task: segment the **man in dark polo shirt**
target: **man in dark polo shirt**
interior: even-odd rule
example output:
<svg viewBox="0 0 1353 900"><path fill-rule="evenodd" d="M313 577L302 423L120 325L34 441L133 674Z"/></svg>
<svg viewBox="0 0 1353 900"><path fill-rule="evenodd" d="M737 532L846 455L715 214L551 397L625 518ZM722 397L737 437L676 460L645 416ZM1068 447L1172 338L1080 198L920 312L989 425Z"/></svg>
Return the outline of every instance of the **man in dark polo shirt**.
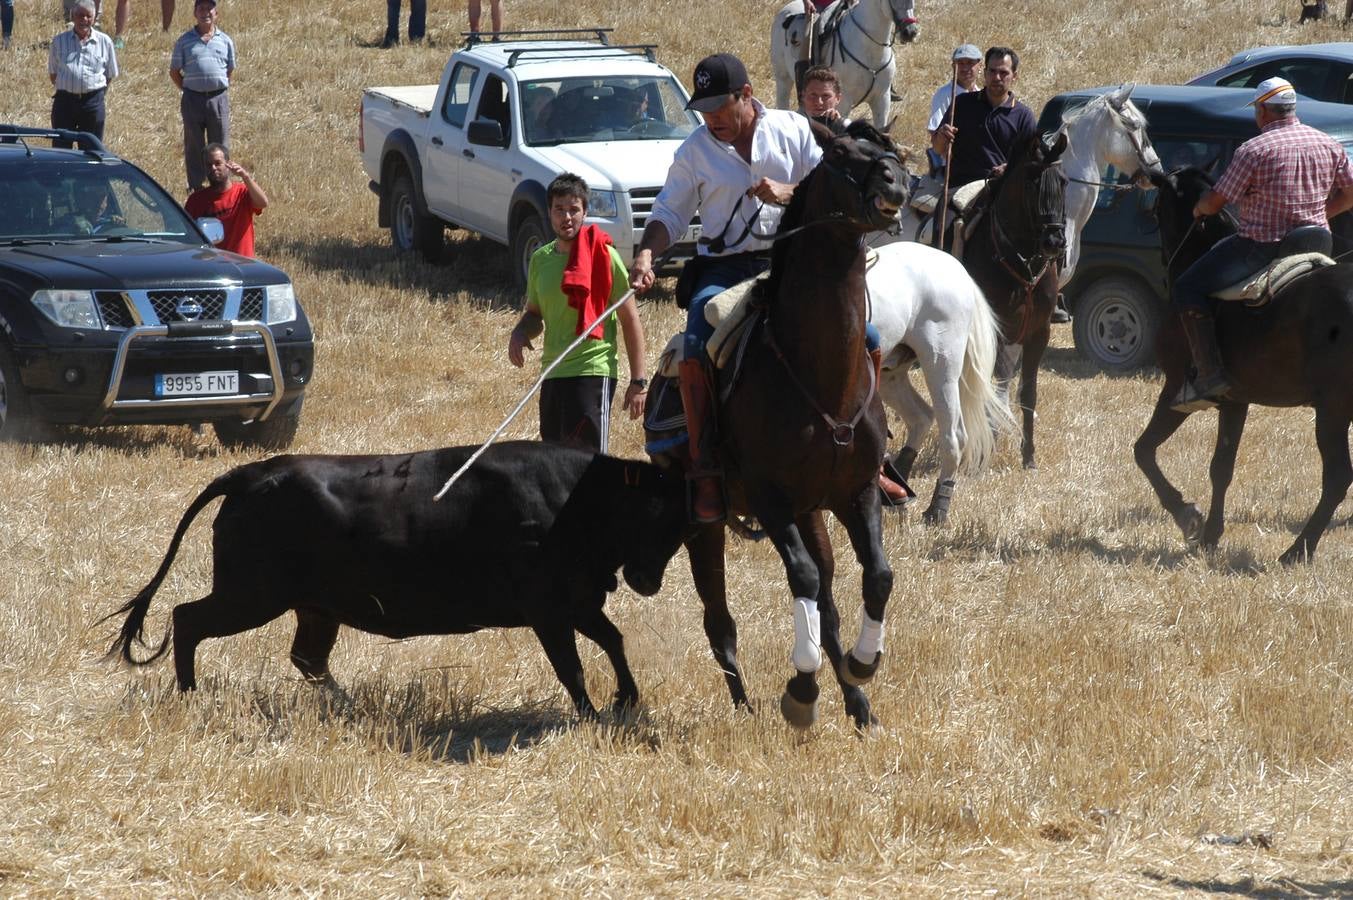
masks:
<svg viewBox="0 0 1353 900"><path fill-rule="evenodd" d="M1001 174L1017 149L1036 133L1036 121L1032 111L1015 97L1013 88L1018 76L1019 56L1010 48L996 46L985 53L984 89L955 96L953 124L941 124L932 135L932 148L943 158L948 152L952 141L952 155L950 162L950 189L975 181L988 179Z"/></svg>

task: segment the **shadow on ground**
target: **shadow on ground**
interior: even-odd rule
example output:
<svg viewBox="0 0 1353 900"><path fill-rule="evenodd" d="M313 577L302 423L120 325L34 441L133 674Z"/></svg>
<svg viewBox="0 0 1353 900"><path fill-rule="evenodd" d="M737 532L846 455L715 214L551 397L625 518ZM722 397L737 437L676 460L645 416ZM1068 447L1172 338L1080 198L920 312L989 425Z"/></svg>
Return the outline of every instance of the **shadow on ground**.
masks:
<svg viewBox="0 0 1353 900"><path fill-rule="evenodd" d="M1233 881L1218 879L1184 879L1147 871L1144 876L1163 885L1182 891L1201 892L1226 896L1234 896L1267 900L1295 900L1299 898L1324 897L1353 897L1353 880L1308 881L1280 878L1261 882L1247 876Z"/></svg>

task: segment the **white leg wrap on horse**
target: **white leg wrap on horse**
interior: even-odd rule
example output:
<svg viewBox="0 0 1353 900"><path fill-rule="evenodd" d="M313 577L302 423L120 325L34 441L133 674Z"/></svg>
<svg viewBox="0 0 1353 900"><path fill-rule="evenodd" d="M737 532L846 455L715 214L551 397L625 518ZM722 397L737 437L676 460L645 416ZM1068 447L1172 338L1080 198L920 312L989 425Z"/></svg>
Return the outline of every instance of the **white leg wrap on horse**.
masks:
<svg viewBox="0 0 1353 900"><path fill-rule="evenodd" d="M867 613L863 615L859 638L853 651L855 658L861 662L872 663L877 653L881 652L883 645L883 622L872 620Z"/></svg>
<svg viewBox="0 0 1353 900"><path fill-rule="evenodd" d="M793 615L795 630L795 642L790 661L798 671L805 673L816 673L821 666L820 632L820 614L816 600L796 598L793 604Z"/></svg>

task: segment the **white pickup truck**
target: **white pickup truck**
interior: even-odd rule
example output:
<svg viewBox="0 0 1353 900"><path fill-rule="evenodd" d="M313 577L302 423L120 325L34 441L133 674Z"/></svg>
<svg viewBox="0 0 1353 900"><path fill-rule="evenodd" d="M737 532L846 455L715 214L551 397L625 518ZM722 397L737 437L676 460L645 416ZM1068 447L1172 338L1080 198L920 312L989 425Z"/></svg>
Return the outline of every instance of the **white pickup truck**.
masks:
<svg viewBox="0 0 1353 900"><path fill-rule="evenodd" d="M571 171L590 185L588 221L605 229L626 261L631 258L679 144L700 122L685 106L689 95L671 71L655 61L653 46L610 46L606 29L586 29L596 40L552 39L470 40L450 57L438 85L367 88L362 97L359 143L371 190L379 197L378 224L389 229L396 252L417 251L430 260L442 255L446 227L466 228L509 246L514 283L523 288L530 255L551 237L545 188L556 175ZM669 269L693 255L700 225L695 222L669 260Z"/></svg>

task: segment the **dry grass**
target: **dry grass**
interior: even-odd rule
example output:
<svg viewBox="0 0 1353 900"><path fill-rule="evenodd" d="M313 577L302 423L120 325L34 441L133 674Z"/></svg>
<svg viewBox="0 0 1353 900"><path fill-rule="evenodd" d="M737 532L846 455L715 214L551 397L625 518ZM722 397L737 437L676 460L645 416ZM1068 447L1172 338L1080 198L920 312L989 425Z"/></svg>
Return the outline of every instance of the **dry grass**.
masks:
<svg viewBox="0 0 1353 900"><path fill-rule="evenodd" d="M1133 465L1129 448L1159 385L1150 377L1111 379L1089 373L1059 332L1042 381L1039 472L1023 473L1010 446L989 475L964 483L950 528L928 531L913 518L887 520L886 543L897 572L886 663L870 694L886 726L863 741L851 736L836 693L824 691L824 724L801 740L775 714L791 633L781 569L769 547L739 544L731 551L730 582L752 694L768 708L756 718L734 714L704 642L697 598L679 558L659 599L612 598L648 708L632 727L577 726L533 636L519 631L393 643L345 632L333 659L353 702L332 706L299 682L286 660L290 623L203 646L197 695L177 697L167 665L131 675L99 660L110 630L90 626L147 580L185 503L214 475L244 460L180 428L66 433L60 443L0 447L0 735L0 895L178 896L214 894L761 896L943 894L1119 895L1232 893L1266 897L1353 894L1350 581L1353 553L1345 505L1313 565L1286 572L1273 563L1313 507L1319 476L1308 411L1256 411L1242 448L1223 550L1208 557L1188 552ZM501 349L512 320L503 251L479 239L458 240L446 266L392 261L356 156L356 107L362 85L426 82L438 73L465 13L437 5L428 46L378 52L380 3L270 4L225 2L220 20L241 48L234 121L237 156L256 171L275 203L260 222L259 251L293 274L319 334L317 374L296 449L311 452L387 451L480 440L532 376L508 367ZM1056 90L1096 83L1181 79L1250 44L1342 39L1337 25L1295 29L1296 2L940 3L922 4L923 43L903 50L901 136L915 136L953 44L1008 42L1024 53L1023 91L1036 108ZM613 22L625 40L659 40L666 61L684 75L702 52L731 47L750 62L762 93L769 93L764 3L590 2L569 11L581 21ZM181 182L176 100L164 72L170 40L153 29L154 4L139 0L123 77L110 98L109 142L171 187ZM48 0L18 0L17 50L1 56L4 119L46 122L45 41L55 24ZM151 616L152 628L207 585L209 529L197 525ZM1166 450L1166 464L1192 496L1204 495L1213 418L1198 415ZM553 4L509 4L512 25L573 24ZM708 37L687 34L674 23L711 16L749 28ZM588 644L583 650L595 699L612 691L606 660ZM843 563L838 595L853 635L859 578ZM679 315L661 302L642 309L650 334L675 331ZM637 428L618 427L620 453L640 454ZM929 450L920 462L927 489L936 461Z"/></svg>

